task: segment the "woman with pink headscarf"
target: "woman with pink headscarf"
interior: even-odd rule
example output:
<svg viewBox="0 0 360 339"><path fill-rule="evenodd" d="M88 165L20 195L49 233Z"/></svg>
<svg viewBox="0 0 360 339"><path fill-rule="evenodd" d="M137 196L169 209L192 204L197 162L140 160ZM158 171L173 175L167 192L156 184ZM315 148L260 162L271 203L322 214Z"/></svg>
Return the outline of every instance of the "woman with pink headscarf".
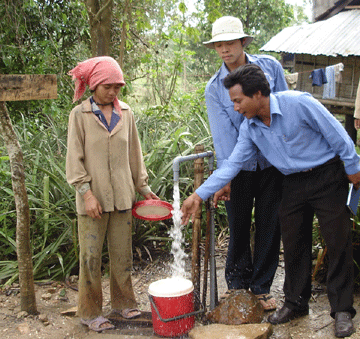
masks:
<svg viewBox="0 0 360 339"><path fill-rule="evenodd" d="M115 327L102 315L101 256L106 235L110 261L110 291L112 312L116 312L126 318L132 318L140 315L131 282L132 260L132 218L131 209L135 200L136 190L147 199L159 199L148 186L148 179L133 113L127 104L118 100L117 96L121 87L125 85L122 70L116 61L110 57L95 57L80 63L69 72L75 82L74 102L80 99L88 86L92 94L73 109L70 113L68 131L68 147L66 163L67 182L76 187L76 205L78 216L78 228L80 253L79 291L77 316L81 317L81 322L93 330L101 331Z"/></svg>

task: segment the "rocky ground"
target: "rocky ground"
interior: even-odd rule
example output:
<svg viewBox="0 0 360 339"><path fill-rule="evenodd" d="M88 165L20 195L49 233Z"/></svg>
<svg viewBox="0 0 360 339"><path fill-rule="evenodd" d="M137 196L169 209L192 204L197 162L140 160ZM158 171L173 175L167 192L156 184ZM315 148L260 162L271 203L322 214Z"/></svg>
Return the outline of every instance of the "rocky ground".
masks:
<svg viewBox="0 0 360 339"><path fill-rule="evenodd" d="M160 338L153 334L152 327L141 327L127 326L98 334L90 331L84 326L79 323L79 319L73 314L76 307L77 293L76 289L77 277L73 276L67 283L61 282L52 282L45 284L36 284L37 307L40 314L35 316L28 315L20 310L20 302L19 287L16 285L0 290L0 339L24 338L49 339L95 339L126 338L133 339ZM317 285L314 289L314 293L310 305L310 315L286 324L274 326L270 339L302 339L313 338L330 339L334 338L334 323L329 314L329 306L323 285ZM169 276L169 255L158 257L153 262L146 265L134 265L133 280L140 308L145 311L151 311L147 291L150 283ZM277 298L278 307L282 307L282 287L284 276L283 260L281 259L271 293ZM227 290L224 278L224 264L225 260L224 251L220 250L216 259L217 265L218 286L219 296ZM109 287L108 280L105 276L103 280L104 298L104 309L105 313L110 310L109 301ZM354 319L357 332L350 337L353 339L360 338L360 315L358 314ZM355 293L355 307L360 314L360 293ZM196 326L201 326L201 322L197 322Z"/></svg>

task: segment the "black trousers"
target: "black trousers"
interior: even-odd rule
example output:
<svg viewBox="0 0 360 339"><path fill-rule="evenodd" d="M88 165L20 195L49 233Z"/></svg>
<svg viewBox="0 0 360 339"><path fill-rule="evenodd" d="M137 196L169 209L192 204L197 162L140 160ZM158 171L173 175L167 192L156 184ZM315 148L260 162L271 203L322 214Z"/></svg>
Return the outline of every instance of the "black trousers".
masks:
<svg viewBox="0 0 360 339"><path fill-rule="evenodd" d="M225 277L229 289L250 289L255 294L269 293L270 289L278 264L280 241L280 224L278 214L278 209L281 199L282 181L284 176L274 166L263 170L251 171L242 171L231 181L231 200L226 203L229 224L230 236L227 260L225 270ZM252 257L250 245L250 235L252 212L255 205L255 237L254 252Z"/></svg>
<svg viewBox="0 0 360 339"><path fill-rule="evenodd" d="M327 291L331 309L331 316L340 311L348 311L354 316L356 312L353 307L353 283L354 279L350 213L346 205L348 190L348 181L342 162L338 160L335 162L315 169L311 171L285 176L283 188L283 196L279 212L284 249L285 269L285 281L284 285L285 305L292 309L300 309L308 307L308 303L311 296L312 242L312 225L314 213L317 217L319 222L321 233L326 243L329 262L327 281Z"/></svg>

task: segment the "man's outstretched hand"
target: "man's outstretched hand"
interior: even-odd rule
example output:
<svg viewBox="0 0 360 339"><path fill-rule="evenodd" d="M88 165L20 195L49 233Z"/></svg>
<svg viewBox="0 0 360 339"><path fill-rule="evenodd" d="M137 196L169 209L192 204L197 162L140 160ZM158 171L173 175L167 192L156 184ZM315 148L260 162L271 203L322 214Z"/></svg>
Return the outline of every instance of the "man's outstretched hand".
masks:
<svg viewBox="0 0 360 339"><path fill-rule="evenodd" d="M190 221L194 221L195 219L195 215L202 201L202 199L195 193L194 193L186 199L183 203L181 208L182 214L183 212L182 219L182 224L185 225Z"/></svg>

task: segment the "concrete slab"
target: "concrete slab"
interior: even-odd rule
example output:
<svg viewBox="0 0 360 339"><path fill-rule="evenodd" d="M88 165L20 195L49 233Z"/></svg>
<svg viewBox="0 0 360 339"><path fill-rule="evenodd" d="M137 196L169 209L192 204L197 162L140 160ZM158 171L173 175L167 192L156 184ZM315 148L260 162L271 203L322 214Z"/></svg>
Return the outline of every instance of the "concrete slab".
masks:
<svg viewBox="0 0 360 339"><path fill-rule="evenodd" d="M120 334L110 334L98 333L94 333L88 336L87 335L87 339L156 339L154 338L158 339L161 337L155 336L150 336L138 335L132 336Z"/></svg>

